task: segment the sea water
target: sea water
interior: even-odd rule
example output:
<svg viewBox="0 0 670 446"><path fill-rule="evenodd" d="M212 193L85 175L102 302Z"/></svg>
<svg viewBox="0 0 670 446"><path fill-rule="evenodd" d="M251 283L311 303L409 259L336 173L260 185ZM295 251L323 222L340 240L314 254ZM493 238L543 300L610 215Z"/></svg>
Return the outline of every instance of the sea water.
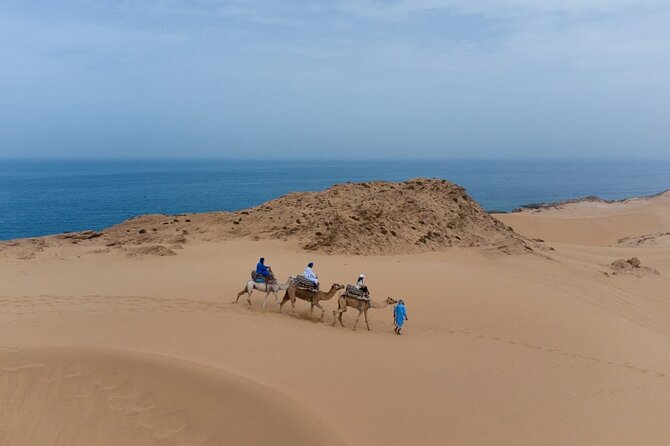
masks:
<svg viewBox="0 0 670 446"><path fill-rule="evenodd" d="M381 180L399 181L417 177L434 177L445 178L461 185L487 210L508 211L524 204L556 201L592 195L608 199L618 199L657 193L670 188L670 161L602 161L460 160L372 161L353 159L349 161L302 161L288 160L246 161L120 160L108 161L70 160L66 161L46 160L0 160L0 240L88 229L99 230L137 215L151 213L171 214L248 208L292 191L320 191L336 183Z"/></svg>

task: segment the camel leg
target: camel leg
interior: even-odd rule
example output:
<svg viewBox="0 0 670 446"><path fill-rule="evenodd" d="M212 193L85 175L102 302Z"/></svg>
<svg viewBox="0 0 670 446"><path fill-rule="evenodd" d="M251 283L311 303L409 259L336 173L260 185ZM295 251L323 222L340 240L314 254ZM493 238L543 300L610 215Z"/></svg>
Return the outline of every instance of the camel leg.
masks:
<svg viewBox="0 0 670 446"><path fill-rule="evenodd" d="M313 305L313 307L315 306L321 309L321 316L320 318L323 322L325 311L325 309L321 306L319 302L317 302L317 303Z"/></svg>
<svg viewBox="0 0 670 446"><path fill-rule="evenodd" d="M234 302L235 303L237 303L239 299L243 294L248 293L248 290L246 286L245 287L245 288L237 294L237 296Z"/></svg>
<svg viewBox="0 0 670 446"><path fill-rule="evenodd" d="M339 318L339 320L341 325L344 326L343 322L342 321L342 315L347 309L346 305L342 308L338 301L338 309L333 311L333 315L334 319L332 324L330 324L334 327Z"/></svg>
<svg viewBox="0 0 670 446"><path fill-rule="evenodd" d="M371 330L368 322L367 310L365 310L364 313L365 321L367 328L368 332L369 331Z"/></svg>
<svg viewBox="0 0 670 446"><path fill-rule="evenodd" d="M291 301L292 308L293 314L296 318L297 317L297 313L295 307L296 298L292 296Z"/></svg>
<svg viewBox="0 0 670 446"><path fill-rule="evenodd" d="M262 307L263 311L266 307L267 300L269 296L270 292L269 290L267 293L266 291L266 295L263 301Z"/></svg>
<svg viewBox="0 0 670 446"><path fill-rule="evenodd" d="M251 298L251 292L247 294L247 301L249 305L250 308L252 306L250 296Z"/></svg>
<svg viewBox="0 0 670 446"><path fill-rule="evenodd" d="M355 321L353 328L353 330L356 330L356 326L359 320L361 315L364 312L361 310L359 310L359 312Z"/></svg>
<svg viewBox="0 0 670 446"><path fill-rule="evenodd" d="M331 313L333 313L333 321L331 325L331 326L335 326L337 321L338 314L339 314L337 310L335 310Z"/></svg>
<svg viewBox="0 0 670 446"><path fill-rule="evenodd" d="M253 306L251 304L251 296L255 288L254 284L252 284L247 286L247 300L249 307Z"/></svg>
<svg viewBox="0 0 670 446"><path fill-rule="evenodd" d="M289 291L286 291L281 303L280 302L279 311L281 314L283 306L290 298L288 292Z"/></svg>

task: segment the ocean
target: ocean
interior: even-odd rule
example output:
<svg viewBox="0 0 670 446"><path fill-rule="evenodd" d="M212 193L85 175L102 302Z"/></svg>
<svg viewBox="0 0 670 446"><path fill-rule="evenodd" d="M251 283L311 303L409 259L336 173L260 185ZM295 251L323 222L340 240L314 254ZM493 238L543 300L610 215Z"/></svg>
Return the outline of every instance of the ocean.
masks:
<svg viewBox="0 0 670 446"><path fill-rule="evenodd" d="M462 185L486 210L509 211L523 204L556 201L592 195L608 199L618 199L657 193L670 188L670 161L605 161L459 160L373 161L353 159L349 161L240 161L116 160L112 161L0 160L0 240L28 237L88 229L99 230L137 215L151 213L171 214L248 208L292 191L319 191L337 183L382 180L400 181L416 177L441 177Z"/></svg>

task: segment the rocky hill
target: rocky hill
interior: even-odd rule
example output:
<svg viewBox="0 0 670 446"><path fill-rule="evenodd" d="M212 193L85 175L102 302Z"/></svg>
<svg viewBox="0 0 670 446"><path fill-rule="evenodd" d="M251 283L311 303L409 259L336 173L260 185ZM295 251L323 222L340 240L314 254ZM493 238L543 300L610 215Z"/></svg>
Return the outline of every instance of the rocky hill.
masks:
<svg viewBox="0 0 670 446"><path fill-rule="evenodd" d="M237 238L296 240L303 249L334 253L346 253L360 255L377 255L411 253L440 250L450 247L484 247L497 249L509 254L531 252L533 244L488 214L459 186L442 179L414 179L402 183L384 182L351 183L336 185L324 191L292 193L247 210L180 215L176 216L148 215L134 218L98 233L92 231L54 236L58 242L96 244L112 249L121 247L131 255L171 255L189 241L210 241Z"/></svg>

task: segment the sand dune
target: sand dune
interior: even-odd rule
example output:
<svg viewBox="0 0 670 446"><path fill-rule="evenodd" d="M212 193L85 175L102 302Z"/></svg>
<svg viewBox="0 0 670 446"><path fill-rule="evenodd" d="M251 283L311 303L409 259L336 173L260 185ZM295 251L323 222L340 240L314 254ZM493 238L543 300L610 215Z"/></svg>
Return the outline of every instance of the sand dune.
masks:
<svg viewBox="0 0 670 446"><path fill-rule="evenodd" d="M0 353L0 391L3 401L0 411L0 444L109 445L149 444L154 445L240 445L294 444L298 445L341 444L336 434L323 423L316 414L274 390L248 381L232 374L169 358L133 352L87 348L43 348Z"/></svg>
<svg viewBox="0 0 670 446"><path fill-rule="evenodd" d="M587 200L547 206L537 209L529 209L513 213L495 215L498 219L509 225L517 232L532 238L539 238L547 241L588 245L598 245L605 246L618 243L621 239L670 232L670 191L655 196L611 202Z"/></svg>
<svg viewBox="0 0 670 446"><path fill-rule="evenodd" d="M664 243L617 243L618 238L663 232L668 206L664 199L618 204L587 203L561 209L498 216L526 236L541 235L554 250L543 250L541 255L506 255L488 248L454 248L400 255L354 255L304 251L299 240L257 240L247 237L216 240L190 239L175 256L129 256L121 249L96 254L92 243L22 241L38 248L27 258L17 258L14 245L0 252L0 383L0 431L5 445L60 444L200 444L214 438L224 444L285 444L404 445L408 444L519 445L662 445L670 443L670 429L666 420L670 402L670 247ZM388 296L406 299L410 319L403 337L392 334L391 307L370 311L371 331L351 331L355 310L345 313L345 328L331 327L336 301L322 302L328 311L323 321L310 316L308 304L298 300L298 317L279 312L273 299L261 311L262 294L252 294L252 305L231 303L262 254L282 281L312 261L324 285L352 282L362 271L377 302ZM635 258L659 274L612 274L612 261ZM153 407L149 411L142 396L151 393ZM606 237L588 224L611 229ZM43 427L35 427L35 419L47 419ZM630 221L640 218L648 223L643 227Z"/></svg>

